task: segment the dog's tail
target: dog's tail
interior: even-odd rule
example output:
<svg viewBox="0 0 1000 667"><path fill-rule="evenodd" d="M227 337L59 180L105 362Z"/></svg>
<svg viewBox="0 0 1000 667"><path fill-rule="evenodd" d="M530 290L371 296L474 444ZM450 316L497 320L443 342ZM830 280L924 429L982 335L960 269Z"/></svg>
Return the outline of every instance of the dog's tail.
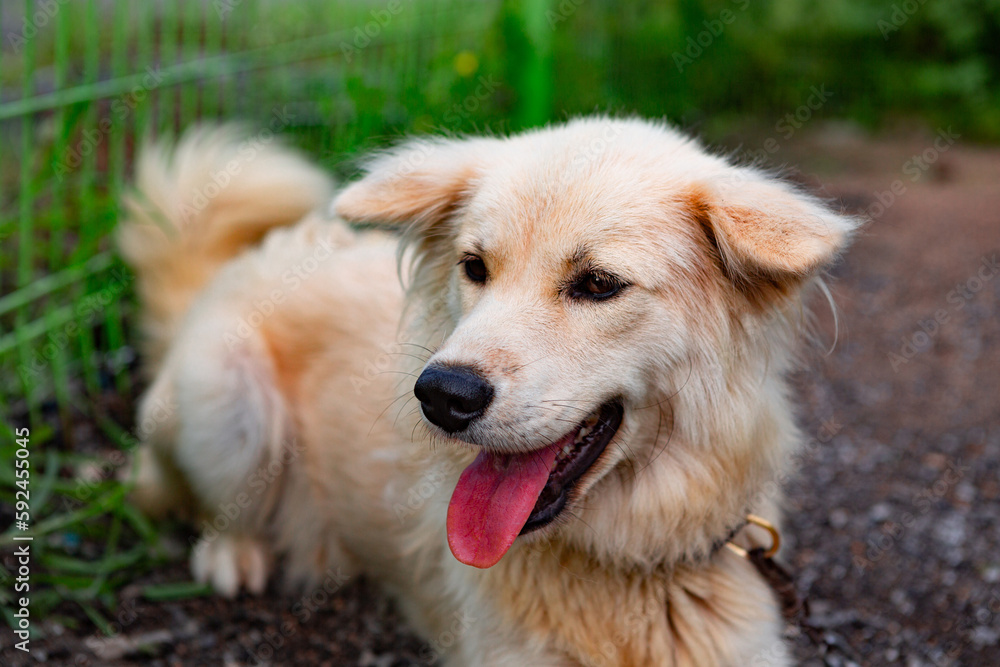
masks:
<svg viewBox="0 0 1000 667"><path fill-rule="evenodd" d="M249 138L234 126L204 126L188 131L176 145L161 143L147 147L138 160L134 192L125 201L127 216L117 231L117 243L123 257L136 272L136 289L142 305L143 350L147 372L156 373L181 319L196 295L224 263L261 239L270 228L292 224L325 203L332 193L332 179L291 149L280 144L273 136Z"/></svg>

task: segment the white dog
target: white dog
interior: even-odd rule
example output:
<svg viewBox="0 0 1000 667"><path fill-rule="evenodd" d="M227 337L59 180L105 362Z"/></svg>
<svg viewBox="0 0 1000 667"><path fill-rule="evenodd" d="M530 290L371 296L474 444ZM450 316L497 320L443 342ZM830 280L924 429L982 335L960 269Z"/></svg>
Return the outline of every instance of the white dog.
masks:
<svg viewBox="0 0 1000 667"><path fill-rule="evenodd" d="M186 508L205 533L192 558L195 574L226 594L262 590L276 563L289 580L314 582L330 569L368 574L396 598L414 627L432 642L466 618L446 659L449 665L718 665L787 664L776 597L752 565L722 544L760 540L744 523L750 511L778 523L778 498L764 493L800 445L786 386L807 290L847 243L856 224L781 181L713 155L661 123L593 117L506 138L417 139L373 158L363 177L335 195L326 176L286 148L239 140L231 130L198 129L172 149L150 148L139 163L136 196L119 237L122 252L137 272L150 380L139 419L170 407L139 453L138 501L152 512ZM385 233L352 231L341 220L405 229L400 261L406 290L397 277L397 239Z"/></svg>

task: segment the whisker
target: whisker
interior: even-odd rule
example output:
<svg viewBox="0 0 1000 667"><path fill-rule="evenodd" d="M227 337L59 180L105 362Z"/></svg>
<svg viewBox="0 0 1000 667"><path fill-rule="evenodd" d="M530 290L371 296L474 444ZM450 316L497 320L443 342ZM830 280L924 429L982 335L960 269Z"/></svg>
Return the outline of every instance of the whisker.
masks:
<svg viewBox="0 0 1000 667"><path fill-rule="evenodd" d="M428 361L430 357L424 357L412 353L404 352L392 351L388 351L387 354L391 354L403 356L407 356L422 362L425 363Z"/></svg>
<svg viewBox="0 0 1000 667"><path fill-rule="evenodd" d="M406 375L415 378L419 377L416 374L405 371L393 370L385 370L375 374L377 375L386 374L397 374Z"/></svg>
<svg viewBox="0 0 1000 667"><path fill-rule="evenodd" d="M553 403L555 406L560 408L576 410L585 414L588 414L592 411L584 408L580 408L575 406L563 405L559 403Z"/></svg>
<svg viewBox="0 0 1000 667"><path fill-rule="evenodd" d="M417 347L426 351L432 356L435 352L435 351L423 345L411 342L400 342L399 345L407 345Z"/></svg>
<svg viewBox="0 0 1000 667"><path fill-rule="evenodd" d="M525 407L529 409L538 409L547 410L558 413L558 410L555 408L551 408L544 406L535 405L527 404ZM574 420L563 417L554 417L553 420L557 421L571 424L576 425L580 423Z"/></svg>
<svg viewBox="0 0 1000 667"><path fill-rule="evenodd" d="M671 407L670 426L670 430L664 443L663 447L659 448L659 451L656 451L656 444L659 438L660 428L660 424L666 416L661 409L659 413L657 433L653 443L653 446L655 453L640 470L640 472L651 465L666 449L671 441L675 426L675 422L673 415L672 405L668 403Z"/></svg>
<svg viewBox="0 0 1000 667"><path fill-rule="evenodd" d="M637 473L634 462L634 455L631 450L631 447L623 440L619 442L615 444L622 452L625 461L629 467L633 477L633 482L637 482Z"/></svg>
<svg viewBox="0 0 1000 667"><path fill-rule="evenodd" d="M414 441L414 435L417 428L424 426L423 421L417 420L412 430L411 429L410 442L413 443ZM431 440L432 446L434 443L434 439L432 436ZM412 410L410 414L412 414Z"/></svg>
<svg viewBox="0 0 1000 667"><path fill-rule="evenodd" d="M638 410L642 410L654 407L658 407L663 403L670 400L678 395L682 389L684 389L690 380L693 373L693 365L689 365L689 372L681 386L672 394L659 401L656 403L641 407L635 408Z"/></svg>
<svg viewBox="0 0 1000 667"><path fill-rule="evenodd" d="M597 534L596 530L590 524L583 520L579 513L574 510L569 510L568 513L572 515L575 519L581 523L593 532L596 537Z"/></svg>
<svg viewBox="0 0 1000 667"><path fill-rule="evenodd" d="M395 428L402 413L409 403L411 399L413 399L416 397L411 394L409 399L403 403L403 404L397 412L397 414L393 422L393 427ZM417 410L419 407L419 405L407 415L408 416Z"/></svg>
<svg viewBox="0 0 1000 667"><path fill-rule="evenodd" d="M529 365L546 358L551 355L546 354L534 360L515 367L509 370L512 372L516 372L524 368Z"/></svg>
<svg viewBox="0 0 1000 667"><path fill-rule="evenodd" d="M405 392L394 399L390 402L386 406L373 421L368 433L369 436L380 418L391 408L394 403L407 396L412 396L412 392ZM404 406L406 404L404 401Z"/></svg>
<svg viewBox="0 0 1000 667"><path fill-rule="evenodd" d="M559 411L555 408L537 405L528 404L524 407L531 409L540 409L547 410L555 412Z"/></svg>

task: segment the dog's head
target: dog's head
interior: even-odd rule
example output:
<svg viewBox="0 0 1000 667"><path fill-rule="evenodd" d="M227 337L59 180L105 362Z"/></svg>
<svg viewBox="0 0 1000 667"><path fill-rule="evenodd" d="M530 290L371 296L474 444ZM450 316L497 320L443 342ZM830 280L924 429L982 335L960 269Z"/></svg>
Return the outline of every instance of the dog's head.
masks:
<svg viewBox="0 0 1000 667"><path fill-rule="evenodd" d="M497 562L520 534L557 535L604 558L651 562L704 553L733 528L797 439L781 379L791 360L791 339L804 288L847 242L854 225L788 185L711 155L665 126L642 121L593 118L506 138L418 140L382 155L335 202L336 211L348 220L407 225L412 257L410 293L428 337L439 336L414 388L431 431L472 445L479 454L461 475L448 510L449 543L459 560L485 568Z"/></svg>

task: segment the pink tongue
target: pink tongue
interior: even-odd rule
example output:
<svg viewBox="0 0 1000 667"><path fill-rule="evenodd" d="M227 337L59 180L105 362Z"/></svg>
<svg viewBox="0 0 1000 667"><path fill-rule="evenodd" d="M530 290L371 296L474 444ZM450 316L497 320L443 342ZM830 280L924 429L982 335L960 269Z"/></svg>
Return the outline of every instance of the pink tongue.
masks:
<svg viewBox="0 0 1000 667"><path fill-rule="evenodd" d="M448 542L453 555L462 563L480 568L489 568L498 562L511 546L529 517L547 480L556 456L565 443L561 440L543 449L526 454L505 455L482 451L461 475L450 502L447 518Z"/></svg>

